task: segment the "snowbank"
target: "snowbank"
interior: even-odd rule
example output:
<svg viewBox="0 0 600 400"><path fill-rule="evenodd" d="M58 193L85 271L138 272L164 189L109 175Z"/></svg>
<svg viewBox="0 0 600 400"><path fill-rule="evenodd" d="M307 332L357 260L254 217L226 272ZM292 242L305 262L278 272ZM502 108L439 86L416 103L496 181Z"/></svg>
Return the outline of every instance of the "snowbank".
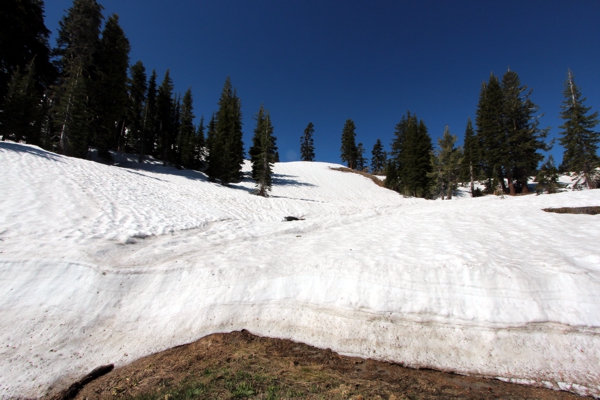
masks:
<svg viewBox="0 0 600 400"><path fill-rule="evenodd" d="M379 187L363 176L332 171L328 163L277 163L272 198L252 196L253 183L248 180L228 188L207 181L204 174L119 159L120 167L63 157L26 145L0 142L0 283L3 293L0 299L0 397L39 396L109 362L121 365L148 354L197 339L210 333L246 329L258 335L289 338L348 354L393 361L415 367L430 367L600 396L600 216L547 214L541 208L599 205L600 190L537 196L465 198L455 201L429 201L405 198ZM304 221L282 222L285 216L304 216Z"/></svg>

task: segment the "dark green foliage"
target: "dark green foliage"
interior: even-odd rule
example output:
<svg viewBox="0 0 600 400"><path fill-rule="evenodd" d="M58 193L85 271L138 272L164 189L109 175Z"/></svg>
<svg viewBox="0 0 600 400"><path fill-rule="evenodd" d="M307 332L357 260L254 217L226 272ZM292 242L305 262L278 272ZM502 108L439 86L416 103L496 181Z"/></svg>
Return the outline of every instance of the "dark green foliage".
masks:
<svg viewBox="0 0 600 400"><path fill-rule="evenodd" d="M574 190L580 183L590 188L596 188L598 184L597 169L600 165L600 159L597 153L600 133L593 130L598 124L598 112L587 115L591 108L584 106L585 98L581 98L580 88L575 84L572 72L569 70L564 86L563 94L565 98L561 107L560 117L565 121L560 127L562 136L559 140L564 149L563 159L561 170L575 173L577 178Z"/></svg>
<svg viewBox="0 0 600 400"><path fill-rule="evenodd" d="M430 177L432 170L431 160L432 146L431 140L424 122L417 119L415 114L407 113L396 126L394 139L391 144L392 152L386 171L385 186L407 196L422 197L428 196L431 184Z"/></svg>
<svg viewBox="0 0 600 400"><path fill-rule="evenodd" d="M515 194L516 192L529 193L527 185L528 177L534 174L537 169L538 164L543 158L538 150L549 150L550 146L545 145L544 139L547 135L548 129L542 130L538 128L539 122L535 114L539 108L530 100L531 90L527 91L527 86L521 85L518 75L513 71L508 70L503 77L502 84L504 110L503 114L507 149L505 153L504 172L508 182L510 194ZM517 188L511 187L514 179Z"/></svg>
<svg viewBox="0 0 600 400"><path fill-rule="evenodd" d="M308 126L307 126L301 139L301 148L300 152L302 161L314 161L315 156L314 149L314 139L313 141L314 126L312 122L309 122Z"/></svg>
<svg viewBox="0 0 600 400"><path fill-rule="evenodd" d="M540 167L535 180L537 183L535 191L539 194L544 192L551 193L557 193L560 187L558 181L559 177L559 173L554 161L554 160L551 154L545 163Z"/></svg>
<svg viewBox="0 0 600 400"><path fill-rule="evenodd" d="M549 150L551 146L544 142L548 129L538 129L539 122L535 114L539 109L529 98L531 91L527 91L527 87L522 85L517 74L509 70L504 74L501 86L495 75L491 74L488 84L483 83L477 113L477 147L479 151L480 165L488 181L488 189L493 192L492 181L499 183L503 192L513 195L519 192L528 193L527 179L535 172L537 165L543 158L538 150Z"/></svg>
<svg viewBox="0 0 600 400"><path fill-rule="evenodd" d="M128 95L127 114L126 118L128 131L129 131L126 151L138 152L140 156L140 163L145 155L146 143L146 139L144 127L144 111L148 87L147 86L147 78L144 65L141 61L138 61L130 67L130 77L127 85Z"/></svg>
<svg viewBox="0 0 600 400"><path fill-rule="evenodd" d="M99 47L100 26L103 18L101 11L102 7L94 0L74 0L73 4L66 15L59 23L59 29L56 48L52 54L57 57L56 64L58 65L60 74L58 82L54 89L53 98L53 118L59 140L58 150L64 154L85 158L90 140L89 130L90 124L89 118L94 116L88 100L94 86L91 79L95 54Z"/></svg>
<svg viewBox="0 0 600 400"><path fill-rule="evenodd" d="M4 99L7 92L9 83L17 69L22 73L29 70L37 92L41 94L55 80L57 73L56 69L50 61L50 51L48 40L50 32L46 27L44 21L44 2L40 0L2 0L0 6L0 105ZM27 66L33 61L33 68Z"/></svg>
<svg viewBox="0 0 600 400"><path fill-rule="evenodd" d="M371 167L371 172L374 174L381 174L384 170L386 163L386 156L381 140L377 139L376 143L374 145L372 150Z"/></svg>
<svg viewBox="0 0 600 400"><path fill-rule="evenodd" d="M491 73L488 84L482 84L477 112L476 125L477 123L477 146L480 152L479 155L481 166L488 180L495 178L500 180L504 192L505 190L504 177L502 169L503 163L505 159L506 143L503 126L503 97L501 88L497 77Z"/></svg>
<svg viewBox="0 0 600 400"><path fill-rule="evenodd" d="M91 107L95 115L92 126L94 138L93 142L97 148L99 156L105 159L110 159L109 149L117 149L123 152L125 145L125 117L127 110L128 102L127 83L128 79L127 74L129 63L130 44L119 24L119 17L114 13L108 19L102 32L102 38L94 55L94 70L93 89L91 99Z"/></svg>
<svg viewBox="0 0 600 400"><path fill-rule="evenodd" d="M214 113L213 113L209 122L206 137L206 151L207 149L206 161L208 165L206 171L206 172L210 179L214 180L219 170L220 165L220 155L218 151L218 147L216 131L216 118Z"/></svg>
<svg viewBox="0 0 600 400"><path fill-rule="evenodd" d="M182 100L179 131L177 138L177 146L179 150L181 164L186 168L191 169L196 166L195 154L197 141L195 128L193 124L193 120L195 117L193 113L193 102L191 88L188 88Z"/></svg>
<svg viewBox="0 0 600 400"><path fill-rule="evenodd" d="M158 155L162 158L164 166L167 164L171 155L173 120L173 83L170 77L169 70L167 70L164 78L158 90L156 101L157 131Z"/></svg>
<svg viewBox="0 0 600 400"><path fill-rule="evenodd" d="M53 55L58 58L57 63L62 74L71 70L74 64L78 64L87 74L90 67L94 61L94 55L98 48L101 23L103 18L102 13L103 7L94 0L74 0L73 4L61 21L59 21L59 29L57 41L57 48L53 51Z"/></svg>
<svg viewBox="0 0 600 400"><path fill-rule="evenodd" d="M360 171L364 171L366 167L368 170L367 161L364 156L365 151L362 143L359 143L356 148L356 156L357 154L356 161L356 169Z"/></svg>
<svg viewBox="0 0 600 400"><path fill-rule="evenodd" d="M33 59L22 73L18 67L14 70L12 78L9 83L5 100L2 105L2 112L0 112L0 134L4 140L11 139L18 142L24 140L28 143L37 145L40 144L40 134L44 113L41 96L35 85L35 64Z"/></svg>
<svg viewBox="0 0 600 400"><path fill-rule="evenodd" d="M457 140L457 136L451 134L446 124L443 135L438 141L439 150L432 154L431 162L433 170L429 175L434 185L433 193L440 196L443 201L446 195L451 200L454 191L456 190L459 177L462 159L462 149L453 147Z"/></svg>
<svg viewBox="0 0 600 400"><path fill-rule="evenodd" d="M264 197L267 197L267 192L271 190L272 182L272 165L275 161L275 154L277 149L276 144L276 139L273 135L273 129L270 118L269 112L261 106L255 118L257 122L256 127L254 131L253 144L249 151L252 164L252 177L256 182L257 190L257 194Z"/></svg>
<svg viewBox="0 0 600 400"><path fill-rule="evenodd" d="M461 181L470 181L470 189L471 197L475 197L474 181L479 178L480 173L479 170L479 152L477 144L477 137L476 139L471 119L469 117L465 131L463 153L463 158L461 164Z"/></svg>
<svg viewBox="0 0 600 400"><path fill-rule="evenodd" d="M62 86L64 91L62 98L63 100L54 107L53 113L59 137L59 149L65 155L82 158L86 158L89 145L89 119L86 98L87 93L85 80L82 75L83 73L83 66L76 64L72 64L71 70Z"/></svg>
<svg viewBox="0 0 600 400"><path fill-rule="evenodd" d="M214 132L209 128L207 144L209 151L209 165L206 172L212 180L219 179L224 185L233 182L238 182L241 178L241 169L244 159L244 151L242 137L242 125L241 102L232 86L230 78L227 77L218 105L219 107L214 125Z"/></svg>
<svg viewBox="0 0 600 400"><path fill-rule="evenodd" d="M154 69L148 82L147 98L144 107L142 129L143 130L145 139L144 144L144 152L140 156L139 162L142 162L144 154L150 154L155 157L157 157L158 145L157 147L158 139L158 115L156 98L157 100L157 88L156 83L157 75Z"/></svg>
<svg viewBox="0 0 600 400"><path fill-rule="evenodd" d="M355 126L354 122L349 118L345 123L342 134L341 141L342 142L340 152L341 150L341 160L347 163L348 167L355 170L357 163L357 148L355 140L356 135L355 130Z"/></svg>

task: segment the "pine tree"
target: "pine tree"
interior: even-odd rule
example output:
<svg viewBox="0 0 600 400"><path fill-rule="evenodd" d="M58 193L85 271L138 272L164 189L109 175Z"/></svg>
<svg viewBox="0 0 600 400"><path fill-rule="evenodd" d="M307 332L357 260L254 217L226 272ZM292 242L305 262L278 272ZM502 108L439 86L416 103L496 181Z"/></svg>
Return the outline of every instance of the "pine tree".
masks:
<svg viewBox="0 0 600 400"><path fill-rule="evenodd" d="M66 155L86 159L89 145L89 119L86 98L87 91L83 77L83 66L76 64L71 64L71 72L67 75L67 79L64 83L64 101L60 103L54 108L55 120L60 131L60 140L59 144L61 152Z"/></svg>
<svg viewBox="0 0 600 400"><path fill-rule="evenodd" d="M94 55L94 67L93 92L91 98L92 109L95 114L94 125L94 142L98 149L98 155L105 159L110 159L109 149L124 151L125 143L125 115L127 111L128 96L127 89L130 44L119 24L119 17L114 13L108 19L102 32L102 38Z"/></svg>
<svg viewBox="0 0 600 400"><path fill-rule="evenodd" d="M32 76L36 91L40 95L53 83L57 76L57 70L50 61L50 49L48 41L50 33L44 22L44 4L42 0L0 1L0 103L4 100L7 93L9 83L18 69L22 75L27 69ZM33 66L28 66L33 62Z"/></svg>
<svg viewBox="0 0 600 400"><path fill-rule="evenodd" d="M355 140L356 135L355 130L355 126L354 122L349 118L345 123L342 134L341 141L342 143L340 151L341 151L341 159L343 162L347 162L348 168L352 169L356 169L357 159L357 148Z"/></svg>
<svg viewBox="0 0 600 400"><path fill-rule="evenodd" d="M366 167L368 170L368 166L366 164L367 161L364 156L364 151L365 151L362 143L358 143L356 150L357 157L356 160L356 169L360 171L364 171Z"/></svg>
<svg viewBox="0 0 600 400"><path fill-rule="evenodd" d="M477 129L478 149L479 147L481 165L489 182L495 179L499 182L502 188L503 192L507 193L507 189L505 184L503 166L505 162L506 158L507 145L505 136L503 116L503 93L498 78L492 73L487 84L483 83L478 106L476 119Z"/></svg>
<svg viewBox="0 0 600 400"><path fill-rule="evenodd" d="M395 137L391 145L392 150L391 157L386 172L385 186L408 196L421 197L426 197L430 191L431 179L429 175L432 171L431 159L432 147L431 139L423 121L417 119L416 115L408 112L396 126Z"/></svg>
<svg viewBox="0 0 600 400"><path fill-rule="evenodd" d="M213 113L209 122L207 131L206 140L207 158L206 156L207 167L206 172L211 181L214 181L218 175L220 170L221 154L221 145L218 141L216 130L216 118L214 113Z"/></svg>
<svg viewBox="0 0 600 400"><path fill-rule="evenodd" d="M60 75L58 83L54 89L53 104L53 114L55 126L59 132L59 150L65 154L85 158L90 139L89 134L89 121L86 121L92 114L87 100L90 96L92 84L89 78L92 74L94 56L99 46L100 27L103 17L101 11L103 7L94 0L74 0L72 7L68 10L67 14L59 23L59 29L56 49L52 52L57 59Z"/></svg>
<svg viewBox="0 0 600 400"><path fill-rule="evenodd" d="M559 128L564 131L558 132L563 136L558 140L564 149L563 160L561 170L572 172L576 175L576 181L574 189L581 183L589 188L597 188L597 169L600 165L600 159L597 153L600 133L593 130L598 124L598 112L587 115L591 108L584 106L585 98L581 98L581 90L575 83L573 73L569 70L564 86L563 94L565 98L561 107L560 117L565 121Z"/></svg>
<svg viewBox="0 0 600 400"><path fill-rule="evenodd" d="M384 170L386 163L386 157L381 140L378 138L372 150L371 169L373 174L381 174Z"/></svg>
<svg viewBox="0 0 600 400"><path fill-rule="evenodd" d="M434 180L437 191L442 199L447 195L448 199L452 199L452 195L456 188L460 172L460 167L462 160L462 152L460 148L455 148L454 146L457 140L457 136L451 134L446 124L442 138L438 139L439 150L433 154L431 162L433 171L428 176Z"/></svg>
<svg viewBox="0 0 600 400"><path fill-rule="evenodd" d="M161 157L163 161L163 165L167 165L170 157L171 144L171 133L173 126L173 83L170 77L169 69L167 69L165 76L158 90L156 101L157 129L157 137L159 146L158 153Z"/></svg>
<svg viewBox="0 0 600 400"><path fill-rule="evenodd" d="M183 98L181 108L181 123L179 128L178 143L178 147L180 150L181 158L181 162L184 167L190 169L195 167L195 147L197 142L196 135L196 131L193 124L193 120L195 117L193 113L193 102L191 88L188 88Z"/></svg>
<svg viewBox="0 0 600 400"><path fill-rule="evenodd" d="M256 116L257 124L254 132L253 145L249 151L252 163L252 177L256 182L258 195L265 197L267 196L267 192L271 190L272 182L272 165L275 161L275 153L277 149L275 144L276 139L273 135L273 129L270 118L269 112L261 106Z"/></svg>
<svg viewBox="0 0 600 400"><path fill-rule="evenodd" d="M28 143L37 145L40 141L40 134L43 115L42 101L41 96L35 86L35 64L33 58L26 67L22 74L18 67L14 70L12 78L8 86L8 90L0 114L0 133L5 141L9 137L18 142L24 139Z"/></svg>
<svg viewBox="0 0 600 400"><path fill-rule="evenodd" d="M130 67L130 76L127 87L128 91L128 103L126 120L128 125L129 137L128 143L130 147L127 151L137 152L140 156L139 163L145 154L146 140L144 125L144 114L147 92L147 78L145 68L141 61L138 61Z"/></svg>
<svg viewBox="0 0 600 400"><path fill-rule="evenodd" d="M551 193L557 193L560 187L559 182L559 173L556 167L553 156L550 154L547 160L540 168L536 176L535 181L537 182L536 189L536 193L539 194L544 192Z"/></svg>
<svg viewBox="0 0 600 400"><path fill-rule="evenodd" d="M312 122L309 122L308 126L307 126L301 139L301 147L300 151L301 155L301 161L314 161L315 156L314 149L314 139L313 141L314 126Z"/></svg>
<svg viewBox="0 0 600 400"><path fill-rule="evenodd" d="M506 143L505 159L503 165L509 188L509 192L512 196L518 191L529 193L527 183L528 179L536 170L538 164L544 157L537 151L550 149L543 140L547 135L548 129L542 130L538 128L539 122L534 113L538 111L538 107L530 100L531 90L527 91L527 86L521 85L520 80L516 72L508 70L505 74L502 81L503 101L503 115ZM513 181L515 181L517 187L515 187Z"/></svg>
<svg viewBox="0 0 600 400"><path fill-rule="evenodd" d="M145 140L142 143L143 150L140 155L139 162L142 163L145 154L150 154L156 158L158 154L157 137L158 130L157 125L158 120L157 105L156 101L157 99L157 87L156 83L157 75L154 69L148 82L147 98L144 107L142 129Z"/></svg>
<svg viewBox="0 0 600 400"><path fill-rule="evenodd" d="M218 105L219 109L216 115L216 119L214 129L214 137L210 137L209 150L209 166L206 172L212 180L219 179L221 183L226 184L239 181L241 178L241 170L244 160L244 151L242 137L242 123L241 102L237 95L229 77L227 77ZM211 133L209 126L209 134Z"/></svg>
<svg viewBox="0 0 600 400"><path fill-rule="evenodd" d="M465 180L470 180L470 189L471 197L475 197L476 194L474 185L475 177L479 175L478 167L479 167L479 155L476 138L471 119L469 117L465 131L463 157L461 178Z"/></svg>

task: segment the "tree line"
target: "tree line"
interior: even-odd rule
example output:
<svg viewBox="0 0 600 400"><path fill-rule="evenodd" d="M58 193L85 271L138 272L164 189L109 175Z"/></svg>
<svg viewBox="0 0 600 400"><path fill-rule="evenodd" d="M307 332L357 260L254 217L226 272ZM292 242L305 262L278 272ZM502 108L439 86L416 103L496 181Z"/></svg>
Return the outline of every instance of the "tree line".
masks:
<svg viewBox="0 0 600 400"><path fill-rule="evenodd" d="M385 172L385 186L407 196L430 198L451 198L459 182L469 182L471 195L478 196L486 192L512 195L529 193L528 179L533 176L537 182L536 191L555 192L558 188L558 171L572 174L575 179L574 188L582 187L597 188L600 183L600 159L597 154L600 133L593 130L598 123L598 112L590 113L590 107L585 107L580 88L575 83L572 71L568 71L563 93L564 97L560 115L564 122L561 126L559 142L564 148L563 163L557 168L551 154L538 169L538 165L544 158L540 151L549 151L554 143L545 141L550 128L540 128L539 123L538 107L530 98L532 91L522 84L516 72L509 70L503 75L501 82L492 72L488 81L482 83L476 114L475 128L469 117L465 130L463 147L456 147L457 138L446 126L435 150L424 122L409 110L396 125L389 155L384 152L379 138L372 150L371 168L374 173ZM349 118L342 129L340 157L350 168L362 170L366 169L362 143L356 144L355 124ZM483 182L486 188L483 192L475 189L475 181Z"/></svg>
<svg viewBox="0 0 600 400"><path fill-rule="evenodd" d="M86 158L90 147L95 147L101 159L110 160L112 150L139 154L139 163L150 155L166 164L205 171L210 179L226 185L241 180L245 154L243 141L241 101L228 76L225 82L216 110L206 122L202 116L196 127L191 87L183 95L175 93L169 69L159 85L155 69L148 75L142 60L130 65L130 44L115 14L109 16L104 24L103 7L95 0L75 0L61 21L55 49L48 44L49 32L44 25L44 0L10 0L0 3L3 21L0 28L0 133L4 139L22 141L70 156ZM370 169L373 173L386 175L385 186L405 195L420 197L451 197L459 182L469 182L472 196L479 194L474 185L475 181L485 182L485 191L513 194L528 192L527 178L537 174L538 188L555 191L558 170L575 173L577 186L597 187L600 162L597 152L600 134L593 129L598 123L598 112L591 114L570 70L565 82L560 144L565 148L562 164L557 168L551 156L538 168L543 158L540 152L549 150L552 144L545 141L549 128L539 128L538 108L530 98L531 90L521 83L516 72L508 70L501 79L492 74L482 85L474 123L469 119L466 126L463 147L456 147L457 138L447 126L435 150L424 121L408 111L396 125L389 155L378 138L371 152ZM271 186L272 164L280 160L269 112L262 105L255 116L256 124L249 154L259 195L266 195ZM356 144L356 125L348 118L342 130L340 157L352 169L365 170L369 168L363 143ZM315 160L314 125L310 122L300 139L301 160Z"/></svg>
<svg viewBox="0 0 600 400"><path fill-rule="evenodd" d="M111 14L104 24L103 7L95 0L75 0L59 23L59 30L55 48L50 48L48 41L50 33L44 23L44 4L42 0L10 0L1 3L2 24L0 39L3 50L0 58L0 134L4 140L24 141L68 156L86 158L90 147L95 147L102 159L110 161L112 150L139 154L139 163L150 155L166 164L204 170L211 180L226 184L240 181L245 154L243 141L241 102L228 76L225 82L217 108L206 125L203 116L196 127L191 87L182 95L174 93L174 85L168 69L160 85L155 69L149 75L141 60L130 66L130 43L119 23L119 15ZM266 195L271 185L272 163L279 160L268 111L261 107L256 115L257 125L250 154L253 164L252 177L257 181L257 193Z"/></svg>

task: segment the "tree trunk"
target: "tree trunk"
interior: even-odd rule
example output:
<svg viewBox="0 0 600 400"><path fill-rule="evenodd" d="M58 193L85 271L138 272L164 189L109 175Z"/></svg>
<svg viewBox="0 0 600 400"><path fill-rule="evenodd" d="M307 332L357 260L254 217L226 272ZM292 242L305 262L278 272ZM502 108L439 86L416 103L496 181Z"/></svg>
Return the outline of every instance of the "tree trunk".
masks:
<svg viewBox="0 0 600 400"><path fill-rule="evenodd" d="M471 197L475 197L474 188L474 178L472 162L470 162L470 172L471 184L470 188L471 190Z"/></svg>

